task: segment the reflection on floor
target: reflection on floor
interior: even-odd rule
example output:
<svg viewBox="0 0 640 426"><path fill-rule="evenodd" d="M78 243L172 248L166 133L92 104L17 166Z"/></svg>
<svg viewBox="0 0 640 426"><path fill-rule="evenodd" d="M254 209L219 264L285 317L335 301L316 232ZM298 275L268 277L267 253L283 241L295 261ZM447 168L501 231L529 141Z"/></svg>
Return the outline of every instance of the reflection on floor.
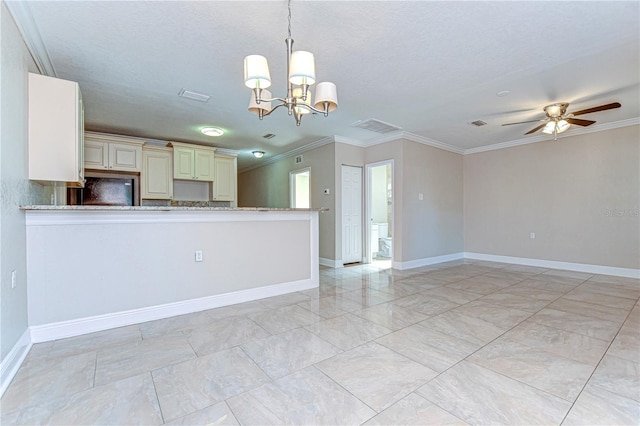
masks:
<svg viewBox="0 0 640 426"><path fill-rule="evenodd" d="M320 288L193 314L176 317L35 345L1 402L3 424L399 424L640 424L640 284L638 280L566 271L483 262L461 261L404 271L362 265L339 269L322 268Z"/></svg>

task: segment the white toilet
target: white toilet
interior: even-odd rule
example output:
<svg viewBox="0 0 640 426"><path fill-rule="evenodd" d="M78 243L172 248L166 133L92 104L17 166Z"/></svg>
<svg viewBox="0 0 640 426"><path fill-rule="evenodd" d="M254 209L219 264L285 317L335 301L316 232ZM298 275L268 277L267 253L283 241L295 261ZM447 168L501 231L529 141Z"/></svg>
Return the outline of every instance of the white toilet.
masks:
<svg viewBox="0 0 640 426"><path fill-rule="evenodd" d="M388 223L378 223L378 256L392 258L392 239L389 235L388 228Z"/></svg>

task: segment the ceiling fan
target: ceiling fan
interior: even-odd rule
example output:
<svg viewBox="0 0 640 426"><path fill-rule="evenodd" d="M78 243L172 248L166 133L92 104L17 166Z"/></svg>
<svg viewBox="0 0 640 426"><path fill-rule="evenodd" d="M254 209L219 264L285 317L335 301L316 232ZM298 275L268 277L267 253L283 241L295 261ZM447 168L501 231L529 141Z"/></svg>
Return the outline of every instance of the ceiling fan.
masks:
<svg viewBox="0 0 640 426"><path fill-rule="evenodd" d="M602 105L570 113L566 113L569 103L555 103L544 107L544 111L546 115L545 119L503 124L502 126L506 126L520 124L536 122L541 122L543 123L524 134L527 135L542 129L542 132L546 134L553 134L556 140L558 134L568 130L571 124L582 126L589 126L595 123L596 121L574 118L575 116L622 107L620 103L616 102L611 104Z"/></svg>

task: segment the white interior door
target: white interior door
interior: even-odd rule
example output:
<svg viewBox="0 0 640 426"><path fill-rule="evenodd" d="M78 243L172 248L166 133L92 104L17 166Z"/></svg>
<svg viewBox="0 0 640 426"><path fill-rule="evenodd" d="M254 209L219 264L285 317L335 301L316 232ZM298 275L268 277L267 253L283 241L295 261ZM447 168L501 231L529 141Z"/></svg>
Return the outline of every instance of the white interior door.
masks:
<svg viewBox="0 0 640 426"><path fill-rule="evenodd" d="M362 261L363 238L362 225L363 221L362 212L362 168L342 165L342 172L342 260L343 264L358 262Z"/></svg>

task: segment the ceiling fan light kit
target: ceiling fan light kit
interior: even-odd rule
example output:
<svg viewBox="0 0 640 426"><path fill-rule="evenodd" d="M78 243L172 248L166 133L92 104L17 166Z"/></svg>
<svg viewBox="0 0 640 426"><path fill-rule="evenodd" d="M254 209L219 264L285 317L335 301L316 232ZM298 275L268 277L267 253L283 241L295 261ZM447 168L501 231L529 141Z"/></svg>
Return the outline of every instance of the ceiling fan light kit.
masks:
<svg viewBox="0 0 640 426"><path fill-rule="evenodd" d="M582 110L571 113L567 113L568 103L555 103L544 107L546 118L539 120L533 120L521 122L503 124L503 126L536 122L541 122L543 123L524 134L527 135L534 133L541 129L544 134L553 134L556 141L557 135L566 131L570 128L572 124L585 127L596 123L596 121L573 118L576 116L622 107L620 103L616 102L607 104Z"/></svg>
<svg viewBox="0 0 640 426"><path fill-rule="evenodd" d="M291 37L291 0L288 0L288 36L285 40L287 52L287 72L288 80L286 97L282 98L277 97L273 98L271 92L267 90L271 85L271 80L267 60L263 55L249 55L244 58L244 84L252 90L248 110L258 115L261 120L280 107L286 107L289 115L293 115L297 126L299 126L303 115L313 112L322 113L325 117L338 107L336 84L329 82L317 83L315 103L312 103L312 94L308 87L316 83L314 55L306 51L292 51L293 41ZM279 102L273 107L272 102Z"/></svg>

